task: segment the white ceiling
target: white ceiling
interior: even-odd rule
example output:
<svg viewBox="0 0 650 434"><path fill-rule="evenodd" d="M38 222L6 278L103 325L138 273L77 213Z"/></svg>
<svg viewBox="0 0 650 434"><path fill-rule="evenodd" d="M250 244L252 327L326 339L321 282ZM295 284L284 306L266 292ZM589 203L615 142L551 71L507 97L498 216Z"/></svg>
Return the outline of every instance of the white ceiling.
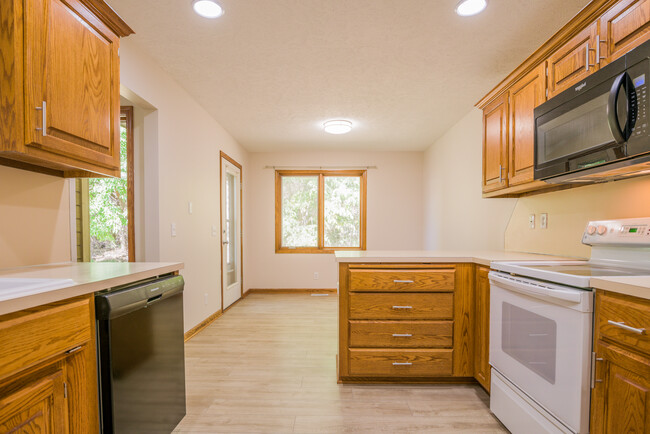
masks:
<svg viewBox="0 0 650 434"><path fill-rule="evenodd" d="M294 149L423 150L471 109L474 104L582 8L589 0L490 0L486 11L474 17L460 17L453 13L457 0L219 0L226 13L217 20L207 20L193 13L190 0L107 0L137 33L131 36L139 47L145 50L206 109L241 144L250 151L270 151ZM322 132L322 123L329 118L347 118L355 123L354 131L344 136L333 136Z"/></svg>

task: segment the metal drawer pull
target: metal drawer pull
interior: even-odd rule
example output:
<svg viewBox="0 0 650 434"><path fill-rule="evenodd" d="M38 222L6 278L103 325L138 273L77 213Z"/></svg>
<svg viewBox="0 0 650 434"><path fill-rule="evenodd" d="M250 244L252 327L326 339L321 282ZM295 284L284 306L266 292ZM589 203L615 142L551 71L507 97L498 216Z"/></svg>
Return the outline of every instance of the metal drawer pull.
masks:
<svg viewBox="0 0 650 434"><path fill-rule="evenodd" d="M407 333L401 334L399 334L395 333L397 334L392 334L393 337L412 337L412 334Z"/></svg>
<svg viewBox="0 0 650 434"><path fill-rule="evenodd" d="M393 309L412 309L412 306L392 306Z"/></svg>
<svg viewBox="0 0 650 434"><path fill-rule="evenodd" d="M47 136L47 128L46 121L47 117L46 112L47 108L46 107L46 101L42 101L42 107L36 107L36 110L40 110L42 113L42 128L36 128L36 130L40 130L41 131L43 136Z"/></svg>
<svg viewBox="0 0 650 434"><path fill-rule="evenodd" d="M76 347L75 347L64 352L67 354L70 354L80 350L82 349L82 346L78 346Z"/></svg>
<svg viewBox="0 0 650 434"><path fill-rule="evenodd" d="M394 280L394 283L414 283L414 281L412 280Z"/></svg>
<svg viewBox="0 0 650 434"><path fill-rule="evenodd" d="M608 319L608 323L612 325L623 329L637 334L645 334L645 328L635 328L627 325L626 326L624 322L616 322Z"/></svg>
<svg viewBox="0 0 650 434"><path fill-rule="evenodd" d="M410 362L393 362L392 365L395 366L409 366L413 364Z"/></svg>

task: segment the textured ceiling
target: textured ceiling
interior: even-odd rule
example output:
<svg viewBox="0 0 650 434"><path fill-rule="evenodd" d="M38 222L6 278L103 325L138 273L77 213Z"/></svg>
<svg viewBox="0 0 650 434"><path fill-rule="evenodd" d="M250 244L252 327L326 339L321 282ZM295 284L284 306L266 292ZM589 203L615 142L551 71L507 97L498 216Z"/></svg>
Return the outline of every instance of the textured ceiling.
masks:
<svg viewBox="0 0 650 434"><path fill-rule="evenodd" d="M193 14L190 0L107 0L136 32L133 42L146 51L206 109L238 142L251 151L269 151L293 149L423 150L466 113L486 93L589 2L584 0L490 0L486 11L474 17L459 17L453 12L457 0L219 0L226 13L217 20L208 20ZM322 123L329 118L345 118L353 121L356 128L346 136L333 136L322 132Z"/></svg>

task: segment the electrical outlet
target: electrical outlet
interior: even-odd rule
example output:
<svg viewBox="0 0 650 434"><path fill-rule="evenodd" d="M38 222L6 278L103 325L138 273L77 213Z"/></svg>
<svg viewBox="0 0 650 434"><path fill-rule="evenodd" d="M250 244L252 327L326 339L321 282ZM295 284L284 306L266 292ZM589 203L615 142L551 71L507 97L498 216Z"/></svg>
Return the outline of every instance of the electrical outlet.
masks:
<svg viewBox="0 0 650 434"><path fill-rule="evenodd" d="M529 218L528 220L529 224L529 228L531 229L535 229L535 214L531 214L530 216L529 214Z"/></svg>
<svg viewBox="0 0 650 434"><path fill-rule="evenodd" d="M204 293L204 304L207 305L208 305L208 293L206 293L208 292Z"/></svg>
<svg viewBox="0 0 650 434"><path fill-rule="evenodd" d="M193 213L193 204L190 200L188 203L188 213L191 214Z"/></svg>
<svg viewBox="0 0 650 434"><path fill-rule="evenodd" d="M540 228L543 229L547 229L548 227L548 215L547 213L544 213L540 214Z"/></svg>
<svg viewBox="0 0 650 434"><path fill-rule="evenodd" d="M176 223L171 223L171 235L172 237L176 237L177 233L176 227Z"/></svg>
<svg viewBox="0 0 650 434"><path fill-rule="evenodd" d="M314 278L314 280L318 280L319 278L319 274L318 272L314 272L313 280Z"/></svg>

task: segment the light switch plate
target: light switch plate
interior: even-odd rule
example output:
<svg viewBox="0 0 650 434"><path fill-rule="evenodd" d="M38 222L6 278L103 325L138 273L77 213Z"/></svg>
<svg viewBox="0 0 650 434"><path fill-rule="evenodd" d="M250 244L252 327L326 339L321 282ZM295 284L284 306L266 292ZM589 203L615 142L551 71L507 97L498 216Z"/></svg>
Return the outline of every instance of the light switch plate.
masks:
<svg viewBox="0 0 650 434"><path fill-rule="evenodd" d="M529 228L531 229L535 229L535 214L531 214L530 216L529 214L529 218L528 220L529 224Z"/></svg>
<svg viewBox="0 0 650 434"><path fill-rule="evenodd" d="M547 213L544 213L540 214L540 228L543 229L547 229L548 227L548 215Z"/></svg>

